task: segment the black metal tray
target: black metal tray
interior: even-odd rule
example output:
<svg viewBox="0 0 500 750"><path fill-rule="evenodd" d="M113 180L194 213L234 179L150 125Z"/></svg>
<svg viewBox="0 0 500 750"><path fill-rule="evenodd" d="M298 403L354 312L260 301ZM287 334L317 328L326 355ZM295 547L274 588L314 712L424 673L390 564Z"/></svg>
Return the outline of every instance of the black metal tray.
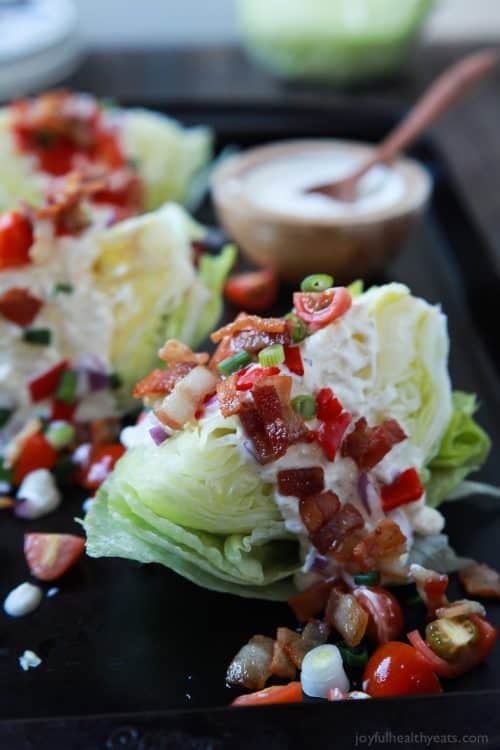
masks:
<svg viewBox="0 0 500 750"><path fill-rule="evenodd" d="M249 636L257 632L272 633L277 624L294 624L286 605L261 602L205 591L158 565L142 566L126 560L84 560L60 582L60 592L28 617L13 621L0 611L0 664L3 686L0 708L0 748L123 748L127 749L256 747L257 742L273 748L314 746L317 741L354 748L357 735L389 730L398 733L455 734L456 746L467 745L461 735L487 733L490 747L500 746L498 711L494 710L500 699L500 647L496 649L486 664L450 685L451 694L436 698L396 699L321 706L309 705L243 711L223 710L233 695L224 685L226 663ZM455 190L442 158L430 142L421 142L414 152L429 168L435 181L433 200L424 223L398 259L375 281L398 279L432 302L440 302L448 316L452 343L451 370L455 387L478 392L481 402L480 421L489 432L496 447L500 446L500 348L497 344L497 322L500 318L500 280L488 251ZM376 141L393 125L397 113L355 105L331 106L207 105L170 104L159 106L187 123L209 123L216 129L218 148L231 144L244 147L281 138L336 136ZM457 551L497 566L499 561L500 512L492 500L450 503L446 511L448 532ZM0 527L1 597L28 576L21 549L25 531L79 531L72 518L81 514L82 493L68 492L61 510L43 520L27 523L3 515ZM17 658L28 647L41 655L44 663L37 669L22 673ZM495 450L479 478L500 485L500 473ZM203 206L199 217L211 224L214 220L210 205ZM500 626L500 606L488 606L490 618ZM288 290L282 290L281 309L289 306Z"/></svg>

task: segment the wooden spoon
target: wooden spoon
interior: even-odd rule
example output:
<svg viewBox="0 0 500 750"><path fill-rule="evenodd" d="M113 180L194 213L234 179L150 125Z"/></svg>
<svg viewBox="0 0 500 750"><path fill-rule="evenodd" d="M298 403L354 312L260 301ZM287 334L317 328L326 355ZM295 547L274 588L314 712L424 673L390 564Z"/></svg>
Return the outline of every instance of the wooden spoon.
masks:
<svg viewBox="0 0 500 750"><path fill-rule="evenodd" d="M358 197L358 182L374 165L391 163L432 123L460 99L498 63L498 54L489 50L468 56L451 66L436 79L403 119L376 148L371 157L352 174L333 182L309 188L306 192L322 194L334 199L346 202L352 202Z"/></svg>

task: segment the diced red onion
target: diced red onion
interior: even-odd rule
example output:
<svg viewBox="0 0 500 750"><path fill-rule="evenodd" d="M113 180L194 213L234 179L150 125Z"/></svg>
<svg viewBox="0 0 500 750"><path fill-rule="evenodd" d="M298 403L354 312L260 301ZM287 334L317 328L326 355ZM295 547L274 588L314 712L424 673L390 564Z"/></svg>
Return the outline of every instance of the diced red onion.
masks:
<svg viewBox="0 0 500 750"><path fill-rule="evenodd" d="M156 425L150 429L149 432L154 442L158 446L160 445L171 436L169 434L162 425Z"/></svg>
<svg viewBox="0 0 500 750"><path fill-rule="evenodd" d="M327 558L323 556L316 556L311 566L311 570L318 572L322 572L326 570L329 566L331 561Z"/></svg>
<svg viewBox="0 0 500 750"><path fill-rule="evenodd" d="M109 389L110 381L109 375L103 372L98 371L89 369L85 371L87 377L88 387L91 392L95 392L101 390Z"/></svg>
<svg viewBox="0 0 500 750"><path fill-rule="evenodd" d="M368 514L371 515L371 509L368 497L368 494L370 486L370 482L366 473L361 471L358 478L358 490L363 506Z"/></svg>

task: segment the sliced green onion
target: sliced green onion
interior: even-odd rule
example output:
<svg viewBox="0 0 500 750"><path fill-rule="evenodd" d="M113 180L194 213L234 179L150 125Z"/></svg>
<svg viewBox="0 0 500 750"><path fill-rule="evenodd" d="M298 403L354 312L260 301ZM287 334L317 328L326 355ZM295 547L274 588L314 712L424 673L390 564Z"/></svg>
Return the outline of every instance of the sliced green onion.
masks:
<svg viewBox="0 0 500 750"><path fill-rule="evenodd" d="M58 460L52 471L57 482L62 483L66 482L72 478L78 467L69 455L63 453Z"/></svg>
<svg viewBox="0 0 500 750"><path fill-rule="evenodd" d="M62 282L54 285L53 292L53 297L60 293L69 294L74 293L74 286L69 283Z"/></svg>
<svg viewBox="0 0 500 750"><path fill-rule="evenodd" d="M13 469L4 465L4 459L0 456L0 481L9 484L13 484Z"/></svg>
<svg viewBox="0 0 500 750"><path fill-rule="evenodd" d="M31 344L47 346L51 344L52 335L50 329L44 328L31 328L24 330L22 336L24 341Z"/></svg>
<svg viewBox="0 0 500 750"><path fill-rule="evenodd" d="M308 395L299 395L291 400L292 408L306 420L310 420L316 416L317 406L315 398Z"/></svg>
<svg viewBox="0 0 500 750"><path fill-rule="evenodd" d="M259 363L262 367L270 367L279 365L284 362L285 358L284 348L282 344L273 344L260 351L258 355Z"/></svg>
<svg viewBox="0 0 500 750"><path fill-rule="evenodd" d="M374 570L366 573L360 574L354 576L354 581L356 585L373 586L377 585L380 580L380 576L379 572Z"/></svg>
<svg viewBox="0 0 500 750"><path fill-rule="evenodd" d="M369 657L368 651L365 645L361 644L355 647L350 647L344 642L336 644L342 656L342 659L345 665L353 669L363 669L367 662Z"/></svg>
<svg viewBox="0 0 500 750"><path fill-rule="evenodd" d="M62 374L59 383L56 395L59 400L69 404L75 402L78 383L78 376L76 372L72 370L65 370Z"/></svg>
<svg viewBox="0 0 500 750"><path fill-rule="evenodd" d="M9 408L0 408L0 428L3 428L10 418L12 416L13 410Z"/></svg>
<svg viewBox="0 0 500 750"><path fill-rule="evenodd" d="M334 282L334 280L332 276L325 274L314 274L306 277L302 282L300 287L302 292L322 292L332 287Z"/></svg>
<svg viewBox="0 0 500 750"><path fill-rule="evenodd" d="M349 285L347 287L353 297L359 296L363 293L364 289L364 282L359 279L353 282Z"/></svg>
<svg viewBox="0 0 500 750"><path fill-rule="evenodd" d="M217 368L221 374L228 376L236 372L250 364L253 361L250 355L245 351L240 351L236 355L229 357L218 363Z"/></svg>
<svg viewBox="0 0 500 750"><path fill-rule="evenodd" d="M123 379L122 378L117 372L114 372L109 375L109 385L112 390L115 390L121 387L123 383Z"/></svg>
<svg viewBox="0 0 500 750"><path fill-rule="evenodd" d="M75 433L75 429L70 423L63 421L50 423L45 433L45 436L49 443L57 450L59 450L67 446L74 441Z"/></svg>
<svg viewBox="0 0 500 750"><path fill-rule="evenodd" d="M284 317L292 320L293 324L292 337L293 343L299 343L309 336L310 332L309 328L305 322L300 318L293 313L289 313Z"/></svg>
<svg viewBox="0 0 500 750"><path fill-rule="evenodd" d="M404 604L408 607L417 607L422 606L425 604L423 600L418 593L414 595L405 600Z"/></svg>

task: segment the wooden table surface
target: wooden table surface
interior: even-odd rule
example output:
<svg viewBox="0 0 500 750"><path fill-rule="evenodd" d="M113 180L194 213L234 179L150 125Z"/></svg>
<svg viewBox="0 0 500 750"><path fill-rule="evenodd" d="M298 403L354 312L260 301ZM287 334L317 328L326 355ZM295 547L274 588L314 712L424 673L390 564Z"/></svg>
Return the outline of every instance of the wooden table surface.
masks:
<svg viewBox="0 0 500 750"><path fill-rule="evenodd" d="M68 85L118 99L143 103L154 102L230 101L235 103L247 100L269 102L302 102L306 106L317 101L338 103L347 99L402 107L409 104L442 69L461 56L478 49L483 45L447 44L421 47L405 71L395 80L365 87L354 92L339 93L324 87L284 83L271 77L249 62L240 49L228 47L132 50L130 49L89 52L78 71L68 80ZM500 65L464 105L442 119L434 128L433 134L446 158L474 219L480 227L500 269Z"/></svg>

